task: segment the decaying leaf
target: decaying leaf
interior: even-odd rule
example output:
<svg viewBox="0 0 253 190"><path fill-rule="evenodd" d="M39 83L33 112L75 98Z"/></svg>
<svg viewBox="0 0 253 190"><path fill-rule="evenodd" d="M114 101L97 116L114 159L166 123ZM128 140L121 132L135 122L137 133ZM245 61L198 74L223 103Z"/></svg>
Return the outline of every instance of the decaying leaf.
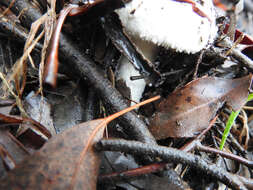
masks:
<svg viewBox="0 0 253 190"><path fill-rule="evenodd" d="M26 98L25 98L24 104L24 108L27 114L34 120L40 123L48 129L52 135L54 135L56 134L53 123L53 120L51 116L51 107L46 98L39 95L35 95L35 93L34 92L30 92Z"/></svg>
<svg viewBox="0 0 253 190"><path fill-rule="evenodd" d="M28 151L22 145L9 131L5 129L1 129L0 132L0 161L1 159L0 168L0 177L2 177L5 175L6 175L7 170L13 169L13 167L15 167L17 163L19 163L24 160L25 157L29 155L30 155Z"/></svg>
<svg viewBox="0 0 253 190"><path fill-rule="evenodd" d="M11 155L14 159L16 163L20 163L25 157L30 155L30 154L22 144L7 130L5 129L0 131L0 143Z"/></svg>
<svg viewBox="0 0 253 190"><path fill-rule="evenodd" d="M29 124L29 128L32 128L39 131L48 138L51 138L52 135L51 135L50 131L41 124L38 122L30 118L24 118L16 116L6 115L0 113L0 125L9 125L26 124L24 123Z"/></svg>
<svg viewBox="0 0 253 190"><path fill-rule="evenodd" d="M50 139L39 151L17 166L14 170L10 171L7 177L0 181L0 189L96 189L96 180L100 159L97 152L94 151L91 145L102 138L104 129L109 122L123 114L136 108L137 107L158 99L161 97L157 96L152 98L105 118L90 121L77 125Z"/></svg>
<svg viewBox="0 0 253 190"><path fill-rule="evenodd" d="M213 77L206 77L195 80L189 83L184 87L175 91L166 99L159 103L157 111L151 119L150 126L151 133L155 136L156 139L163 139L169 137L192 137L196 135L208 126L209 122L215 115L217 111L223 104L225 102L235 110L239 110L247 100L248 94L248 90L250 86L252 78L252 74L242 78L231 80L233 79L225 79Z"/></svg>
<svg viewBox="0 0 253 190"><path fill-rule="evenodd" d="M46 98L39 95L35 95L35 93L34 92L30 92L23 102L24 109L29 117L30 117L35 121L36 121L42 125L48 130L51 135L55 135L56 134L53 123L53 120L51 116L51 107ZM42 146L48 139L47 135L44 134L41 130L34 127L30 123L24 122L19 126L19 127L18 131L16 135L23 144L27 147L34 149L38 149L42 147Z"/></svg>

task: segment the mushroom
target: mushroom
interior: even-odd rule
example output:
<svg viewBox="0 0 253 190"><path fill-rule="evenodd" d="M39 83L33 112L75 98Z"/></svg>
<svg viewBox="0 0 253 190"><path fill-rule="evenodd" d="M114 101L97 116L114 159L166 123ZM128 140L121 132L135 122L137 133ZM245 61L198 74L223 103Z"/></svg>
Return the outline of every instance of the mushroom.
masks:
<svg viewBox="0 0 253 190"><path fill-rule="evenodd" d="M202 0L198 1L190 0L158 0L154 1L148 0L133 0L126 4L124 8L119 9L115 11L118 15L123 26L124 31L139 51L147 59L152 63L154 60L159 46L169 49L169 48L179 52L192 53L196 53L208 46L208 44L213 42L217 32L217 28L215 22L215 12L212 0ZM125 57L122 57L119 62L119 70L117 80L125 80L125 84L131 89L131 94L130 99L136 102L139 102L145 87L145 83L144 79L131 81L130 77L134 75L138 75L138 71L133 66Z"/></svg>

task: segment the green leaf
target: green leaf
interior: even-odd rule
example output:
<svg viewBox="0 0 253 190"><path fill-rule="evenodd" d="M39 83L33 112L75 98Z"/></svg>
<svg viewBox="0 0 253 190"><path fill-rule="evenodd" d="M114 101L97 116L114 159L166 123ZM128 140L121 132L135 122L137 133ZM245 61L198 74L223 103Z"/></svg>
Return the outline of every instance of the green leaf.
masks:
<svg viewBox="0 0 253 190"><path fill-rule="evenodd" d="M235 113L233 110L229 117L228 121L227 121L225 130L223 134L222 139L220 146L221 151L222 150L226 141L227 137L228 137L230 130L234 123L234 122L238 115L240 111L241 110L237 110ZM251 93L250 95L249 93L246 103L252 100L253 100L253 93Z"/></svg>
<svg viewBox="0 0 253 190"><path fill-rule="evenodd" d="M235 113L233 110L229 117L228 121L227 121L225 130L223 134L222 139L220 146L221 151L222 150L226 141L227 138L229 134L230 130L234 123L234 122L238 115L240 111L241 110L237 110Z"/></svg>
<svg viewBox="0 0 253 190"><path fill-rule="evenodd" d="M248 97L247 102L252 100L253 98L253 93L249 94Z"/></svg>

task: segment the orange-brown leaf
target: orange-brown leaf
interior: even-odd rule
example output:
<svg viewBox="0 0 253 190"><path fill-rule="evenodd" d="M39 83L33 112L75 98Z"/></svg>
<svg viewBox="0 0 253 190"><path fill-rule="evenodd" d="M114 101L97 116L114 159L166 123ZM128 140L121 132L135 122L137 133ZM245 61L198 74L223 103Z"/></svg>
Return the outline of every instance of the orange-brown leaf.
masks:
<svg viewBox="0 0 253 190"><path fill-rule="evenodd" d="M94 120L79 124L68 130L52 138L37 152L22 163L18 165L15 169L10 172L6 178L0 181L0 189L96 189L96 179L100 160L97 152L93 150L92 144L102 138L104 129L109 122L123 114L147 103L151 102L160 98L161 97L157 96L114 114L106 118Z"/></svg>
<svg viewBox="0 0 253 190"><path fill-rule="evenodd" d="M99 160L96 153L91 150L86 153L86 157L82 160L83 164L78 165L80 154L84 148L87 142L84 141L88 139L95 127L104 121L100 119L78 125L52 139L47 143L45 144L43 148L13 170L8 174L7 178L1 181L0 185L0 189L52 189L56 188L61 189L70 189L71 181L77 166L78 168L74 189L86 189L95 189L96 173L99 166ZM94 140L102 137L103 131L102 129L101 132L97 134Z"/></svg>

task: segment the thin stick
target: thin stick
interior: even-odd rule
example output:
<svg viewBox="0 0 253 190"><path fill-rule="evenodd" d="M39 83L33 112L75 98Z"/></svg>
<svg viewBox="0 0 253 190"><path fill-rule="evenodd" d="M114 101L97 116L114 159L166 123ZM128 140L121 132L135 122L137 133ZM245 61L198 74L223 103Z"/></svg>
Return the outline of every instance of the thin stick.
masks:
<svg viewBox="0 0 253 190"><path fill-rule="evenodd" d="M105 118L107 123L108 123L118 117L124 114L137 108L141 106L149 103L159 99L161 98L160 96L156 96L154 97L149 99L134 105L130 107L125 109Z"/></svg>
<svg viewBox="0 0 253 190"><path fill-rule="evenodd" d="M253 169L253 161L248 160L242 157L223 151L213 148L205 146L200 143L197 143L197 147L196 148L200 151L211 153L213 153L221 155L221 156L238 162L247 166L252 169Z"/></svg>
<svg viewBox="0 0 253 190"><path fill-rule="evenodd" d="M197 61L197 63L195 67L195 70L193 76L193 80L197 78L197 75L200 63L202 62L203 55L205 51L204 49L202 50L201 51L199 57Z"/></svg>

